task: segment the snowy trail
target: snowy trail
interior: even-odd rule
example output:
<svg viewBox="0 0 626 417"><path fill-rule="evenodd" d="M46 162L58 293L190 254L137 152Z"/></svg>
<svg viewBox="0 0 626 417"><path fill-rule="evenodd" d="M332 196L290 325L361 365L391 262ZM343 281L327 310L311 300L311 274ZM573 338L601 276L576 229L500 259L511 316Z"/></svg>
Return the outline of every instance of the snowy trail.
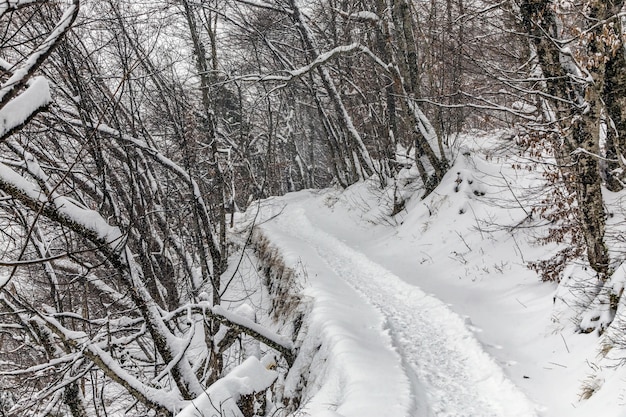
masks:
<svg viewBox="0 0 626 417"><path fill-rule="evenodd" d="M344 327L340 333L349 340L351 347L333 341L328 354L332 364L333 355L344 354L343 359L336 362L342 373L335 413L346 416L398 416L402 415L420 417L528 417L537 415L535 407L505 375L502 370L483 349L464 320L440 301L406 282L331 235L315 227L308 218L304 207L297 199L291 201L282 214L263 227L275 244L293 260L298 259L307 269L314 298L327 301L324 306L325 314L318 314L318 320L326 320L328 325ZM356 407L355 403L380 394L386 401ZM347 303L356 311L342 321L341 305ZM361 374L358 384L351 384L355 371ZM333 291L335 296L323 297ZM338 312L333 314L333 302ZM352 352L354 357L347 359Z"/></svg>

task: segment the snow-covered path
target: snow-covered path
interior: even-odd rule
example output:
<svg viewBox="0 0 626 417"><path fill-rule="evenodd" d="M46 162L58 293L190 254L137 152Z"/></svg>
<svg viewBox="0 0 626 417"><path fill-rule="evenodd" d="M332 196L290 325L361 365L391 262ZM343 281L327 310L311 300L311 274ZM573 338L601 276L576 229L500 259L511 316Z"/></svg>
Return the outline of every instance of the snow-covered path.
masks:
<svg viewBox="0 0 626 417"><path fill-rule="evenodd" d="M472 333L471 326L438 299L407 283L361 253L313 224L306 212L306 198L293 198L276 218L262 226L269 238L285 255L288 262L301 263L307 271L309 292L314 300L311 316L312 330L320 333L321 343L327 354L324 373L318 392L309 399L309 411L315 416L325 408L344 416L420 416L528 417L537 415L535 407L505 375L503 371L483 349Z"/></svg>

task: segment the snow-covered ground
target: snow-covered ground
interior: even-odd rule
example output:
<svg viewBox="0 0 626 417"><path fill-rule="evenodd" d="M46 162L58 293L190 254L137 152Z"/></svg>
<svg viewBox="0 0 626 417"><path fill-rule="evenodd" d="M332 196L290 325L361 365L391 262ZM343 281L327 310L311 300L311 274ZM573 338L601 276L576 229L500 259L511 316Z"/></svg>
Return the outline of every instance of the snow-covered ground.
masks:
<svg viewBox="0 0 626 417"><path fill-rule="evenodd" d="M423 201L417 193L409 200L405 210L394 218L389 217L389 197L371 184L359 184L346 191L332 190L299 192L263 202L263 217L279 214L260 226L265 236L279 249L288 264L301 270L305 294L312 305L302 339L301 355L307 355L311 365L302 411L313 416L538 416L547 417L620 416L625 405L626 374L619 369L599 371L605 364L597 359L598 336L578 334L565 309L554 308L555 284L539 282L538 276L527 268L527 262L547 257L553 249L535 245L535 237L543 232L527 219L534 193L541 192L542 177L536 172L511 168L515 150L502 148L500 140L486 136L464 137L454 165L438 189ZM580 400L583 384L604 385L590 400ZM407 194L409 185L400 190Z"/></svg>

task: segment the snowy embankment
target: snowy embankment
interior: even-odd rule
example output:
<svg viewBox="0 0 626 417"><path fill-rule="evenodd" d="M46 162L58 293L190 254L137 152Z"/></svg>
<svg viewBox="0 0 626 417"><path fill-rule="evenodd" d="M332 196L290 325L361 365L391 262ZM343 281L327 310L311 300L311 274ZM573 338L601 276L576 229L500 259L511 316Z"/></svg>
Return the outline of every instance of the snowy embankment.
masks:
<svg viewBox="0 0 626 417"><path fill-rule="evenodd" d="M619 374L611 375L614 382L587 401L580 401L581 387L595 365L597 336L576 334L568 316L552 308L556 285L539 282L537 275L527 268L527 262L547 256L553 248L537 247L533 242L542 231L530 223L526 204L536 189L541 194L541 175L512 169L509 154L495 147L499 142L484 137L473 143L470 137L441 185L424 201L416 194L398 216L390 218L391 199L371 184L360 184L346 191L302 192L264 202L264 218L280 213L260 226L264 236L279 250L288 265L301 271L304 296L311 300L311 309L300 335L300 356L295 364L302 368L307 383L302 401L303 412L315 416L529 416L558 417L567 416L620 416L620 398L624 393Z"/></svg>
<svg viewBox="0 0 626 417"><path fill-rule="evenodd" d="M328 234L313 227L300 204L307 202L306 198L289 201L282 215L262 227L277 246L305 265L310 284L307 292L314 300L309 330L319 334L306 336L322 342L324 353L322 359L328 361L320 390L313 395L306 409L314 414L334 403L338 415L359 417L388 415L399 416L425 415L474 416L533 416L533 406L505 376L499 366L487 355L468 329L464 321L439 300L408 284L387 270Z"/></svg>

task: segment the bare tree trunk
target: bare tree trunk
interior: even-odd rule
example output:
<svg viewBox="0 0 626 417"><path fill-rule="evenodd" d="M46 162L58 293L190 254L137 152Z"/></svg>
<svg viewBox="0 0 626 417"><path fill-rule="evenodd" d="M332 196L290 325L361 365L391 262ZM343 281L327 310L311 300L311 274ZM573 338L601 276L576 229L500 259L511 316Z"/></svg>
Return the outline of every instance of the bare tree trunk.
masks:
<svg viewBox="0 0 626 417"><path fill-rule="evenodd" d="M624 188L623 180L626 174L626 55L624 41L624 17L617 17L617 21L612 25L604 24L596 30L604 32L605 38L596 42L611 42L603 46L605 59L604 68L604 79L601 87L601 99L603 100L608 118L607 123L607 187L612 191L618 191ZM599 2L598 20L605 20L612 17L618 16L618 13L624 10L624 1Z"/></svg>
<svg viewBox="0 0 626 417"><path fill-rule="evenodd" d="M599 161L600 153L599 140L600 102L596 87L584 80L572 56L557 47L558 31L558 19L549 0L523 0L520 7L525 30L531 37L536 48L538 60L546 80L548 94L556 99L551 101L559 120L570 120L570 126L562 126L567 146L574 149L575 169L574 173L576 193L580 215L580 225L584 238L590 266L597 272L601 280L606 280L609 266L609 256L604 240L606 214L603 207L602 188Z"/></svg>

